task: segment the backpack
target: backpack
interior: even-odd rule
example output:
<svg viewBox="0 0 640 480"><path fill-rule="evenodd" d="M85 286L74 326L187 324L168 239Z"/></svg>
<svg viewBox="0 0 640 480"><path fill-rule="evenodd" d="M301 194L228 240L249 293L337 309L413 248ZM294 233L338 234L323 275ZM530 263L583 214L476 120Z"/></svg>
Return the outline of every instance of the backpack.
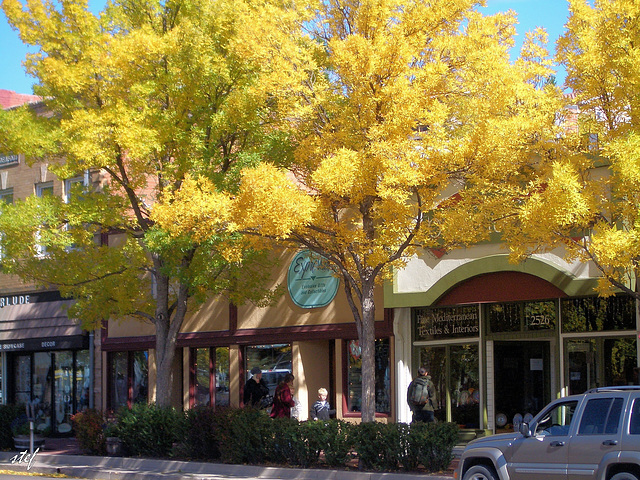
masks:
<svg viewBox="0 0 640 480"><path fill-rule="evenodd" d="M423 379L417 378L413 383L412 391L410 395L411 402L416 406L423 406L427 404L430 400L430 396L428 388L428 383L427 379Z"/></svg>

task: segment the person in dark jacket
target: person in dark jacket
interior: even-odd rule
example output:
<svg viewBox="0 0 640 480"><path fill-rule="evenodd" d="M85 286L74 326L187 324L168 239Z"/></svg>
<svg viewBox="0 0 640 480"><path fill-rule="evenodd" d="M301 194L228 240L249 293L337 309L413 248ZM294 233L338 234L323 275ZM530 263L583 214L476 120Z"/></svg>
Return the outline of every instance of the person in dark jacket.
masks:
<svg viewBox="0 0 640 480"><path fill-rule="evenodd" d="M325 388L320 388L318 391L318 396L319 400L315 401L310 411L310 418L313 420L329 420L330 416L335 414L335 410L330 409L330 405L327 399L328 393Z"/></svg>
<svg viewBox="0 0 640 480"><path fill-rule="evenodd" d="M270 416L273 418L291 418L291 408L295 406L295 402L293 398L291 389L293 385L294 375L288 372L281 383L276 388L274 396L274 401Z"/></svg>
<svg viewBox="0 0 640 480"><path fill-rule="evenodd" d="M428 371L423 367L418 368L418 376L409 385L407 393L407 402L411 409L413 414L413 422L434 422L435 388ZM415 403L414 398L414 392L416 388L423 389L428 392L426 403L420 405Z"/></svg>
<svg viewBox="0 0 640 480"><path fill-rule="evenodd" d="M262 378L262 370L257 366L252 368L250 372L252 376L246 382L244 389L243 401L245 406L250 406L258 408L261 406L261 400L269 394L269 390L267 384Z"/></svg>

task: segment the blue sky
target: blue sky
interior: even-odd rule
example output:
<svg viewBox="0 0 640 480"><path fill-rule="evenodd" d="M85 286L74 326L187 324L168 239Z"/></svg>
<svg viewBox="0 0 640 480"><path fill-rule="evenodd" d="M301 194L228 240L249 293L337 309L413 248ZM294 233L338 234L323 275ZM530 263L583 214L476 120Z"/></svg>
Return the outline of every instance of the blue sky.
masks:
<svg viewBox="0 0 640 480"><path fill-rule="evenodd" d="M487 6L483 9L483 13L490 14L511 9L517 12L519 24L517 27L518 33L516 49L519 50L524 33L538 26L546 28L549 34L550 42L554 42L561 34L568 15L568 5L567 0L487 0ZM22 64L28 49L20 40L16 32L12 30L8 24L4 13L0 12L0 89L14 90L18 93L32 93L33 79L25 74ZM558 85L564 80L564 74L560 72L558 76Z"/></svg>

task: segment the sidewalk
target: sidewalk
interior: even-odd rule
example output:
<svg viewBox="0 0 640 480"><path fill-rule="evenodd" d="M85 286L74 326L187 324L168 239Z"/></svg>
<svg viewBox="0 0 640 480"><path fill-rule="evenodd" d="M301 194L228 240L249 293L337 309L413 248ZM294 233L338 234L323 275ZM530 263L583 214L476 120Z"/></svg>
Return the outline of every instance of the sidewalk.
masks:
<svg viewBox="0 0 640 480"><path fill-rule="evenodd" d="M216 480L226 478L247 480L251 479L270 480L416 480L420 479L439 480L450 480L454 477L452 468L440 474L363 472L347 470L313 469L256 466L169 460L122 457L107 457L82 455L74 439L46 439L45 450L37 452L28 472L48 474L61 474L76 478L107 480L150 480L158 478L165 480L190 479ZM29 459L12 462L18 451L0 452L0 470L12 471L26 473Z"/></svg>

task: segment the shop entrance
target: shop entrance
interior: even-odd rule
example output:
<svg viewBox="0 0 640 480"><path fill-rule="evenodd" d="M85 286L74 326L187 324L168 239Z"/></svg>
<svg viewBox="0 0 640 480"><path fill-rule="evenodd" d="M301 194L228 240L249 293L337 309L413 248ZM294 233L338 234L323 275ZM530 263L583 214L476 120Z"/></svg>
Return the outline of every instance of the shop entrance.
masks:
<svg viewBox="0 0 640 480"><path fill-rule="evenodd" d="M12 398L14 403L24 404L31 403L35 406L35 428L38 433L58 435L70 435L72 430L71 415L88 407L90 374L88 350L70 351L59 351L35 352L16 354L9 357L10 365L13 370L12 381Z"/></svg>
<svg viewBox="0 0 640 480"><path fill-rule="evenodd" d="M541 409L551 400L550 391L550 347L548 341L511 341L499 342L495 341L494 345L495 391L496 416L503 414L507 424L512 424L515 416L519 414L523 417L527 414L535 415Z"/></svg>

